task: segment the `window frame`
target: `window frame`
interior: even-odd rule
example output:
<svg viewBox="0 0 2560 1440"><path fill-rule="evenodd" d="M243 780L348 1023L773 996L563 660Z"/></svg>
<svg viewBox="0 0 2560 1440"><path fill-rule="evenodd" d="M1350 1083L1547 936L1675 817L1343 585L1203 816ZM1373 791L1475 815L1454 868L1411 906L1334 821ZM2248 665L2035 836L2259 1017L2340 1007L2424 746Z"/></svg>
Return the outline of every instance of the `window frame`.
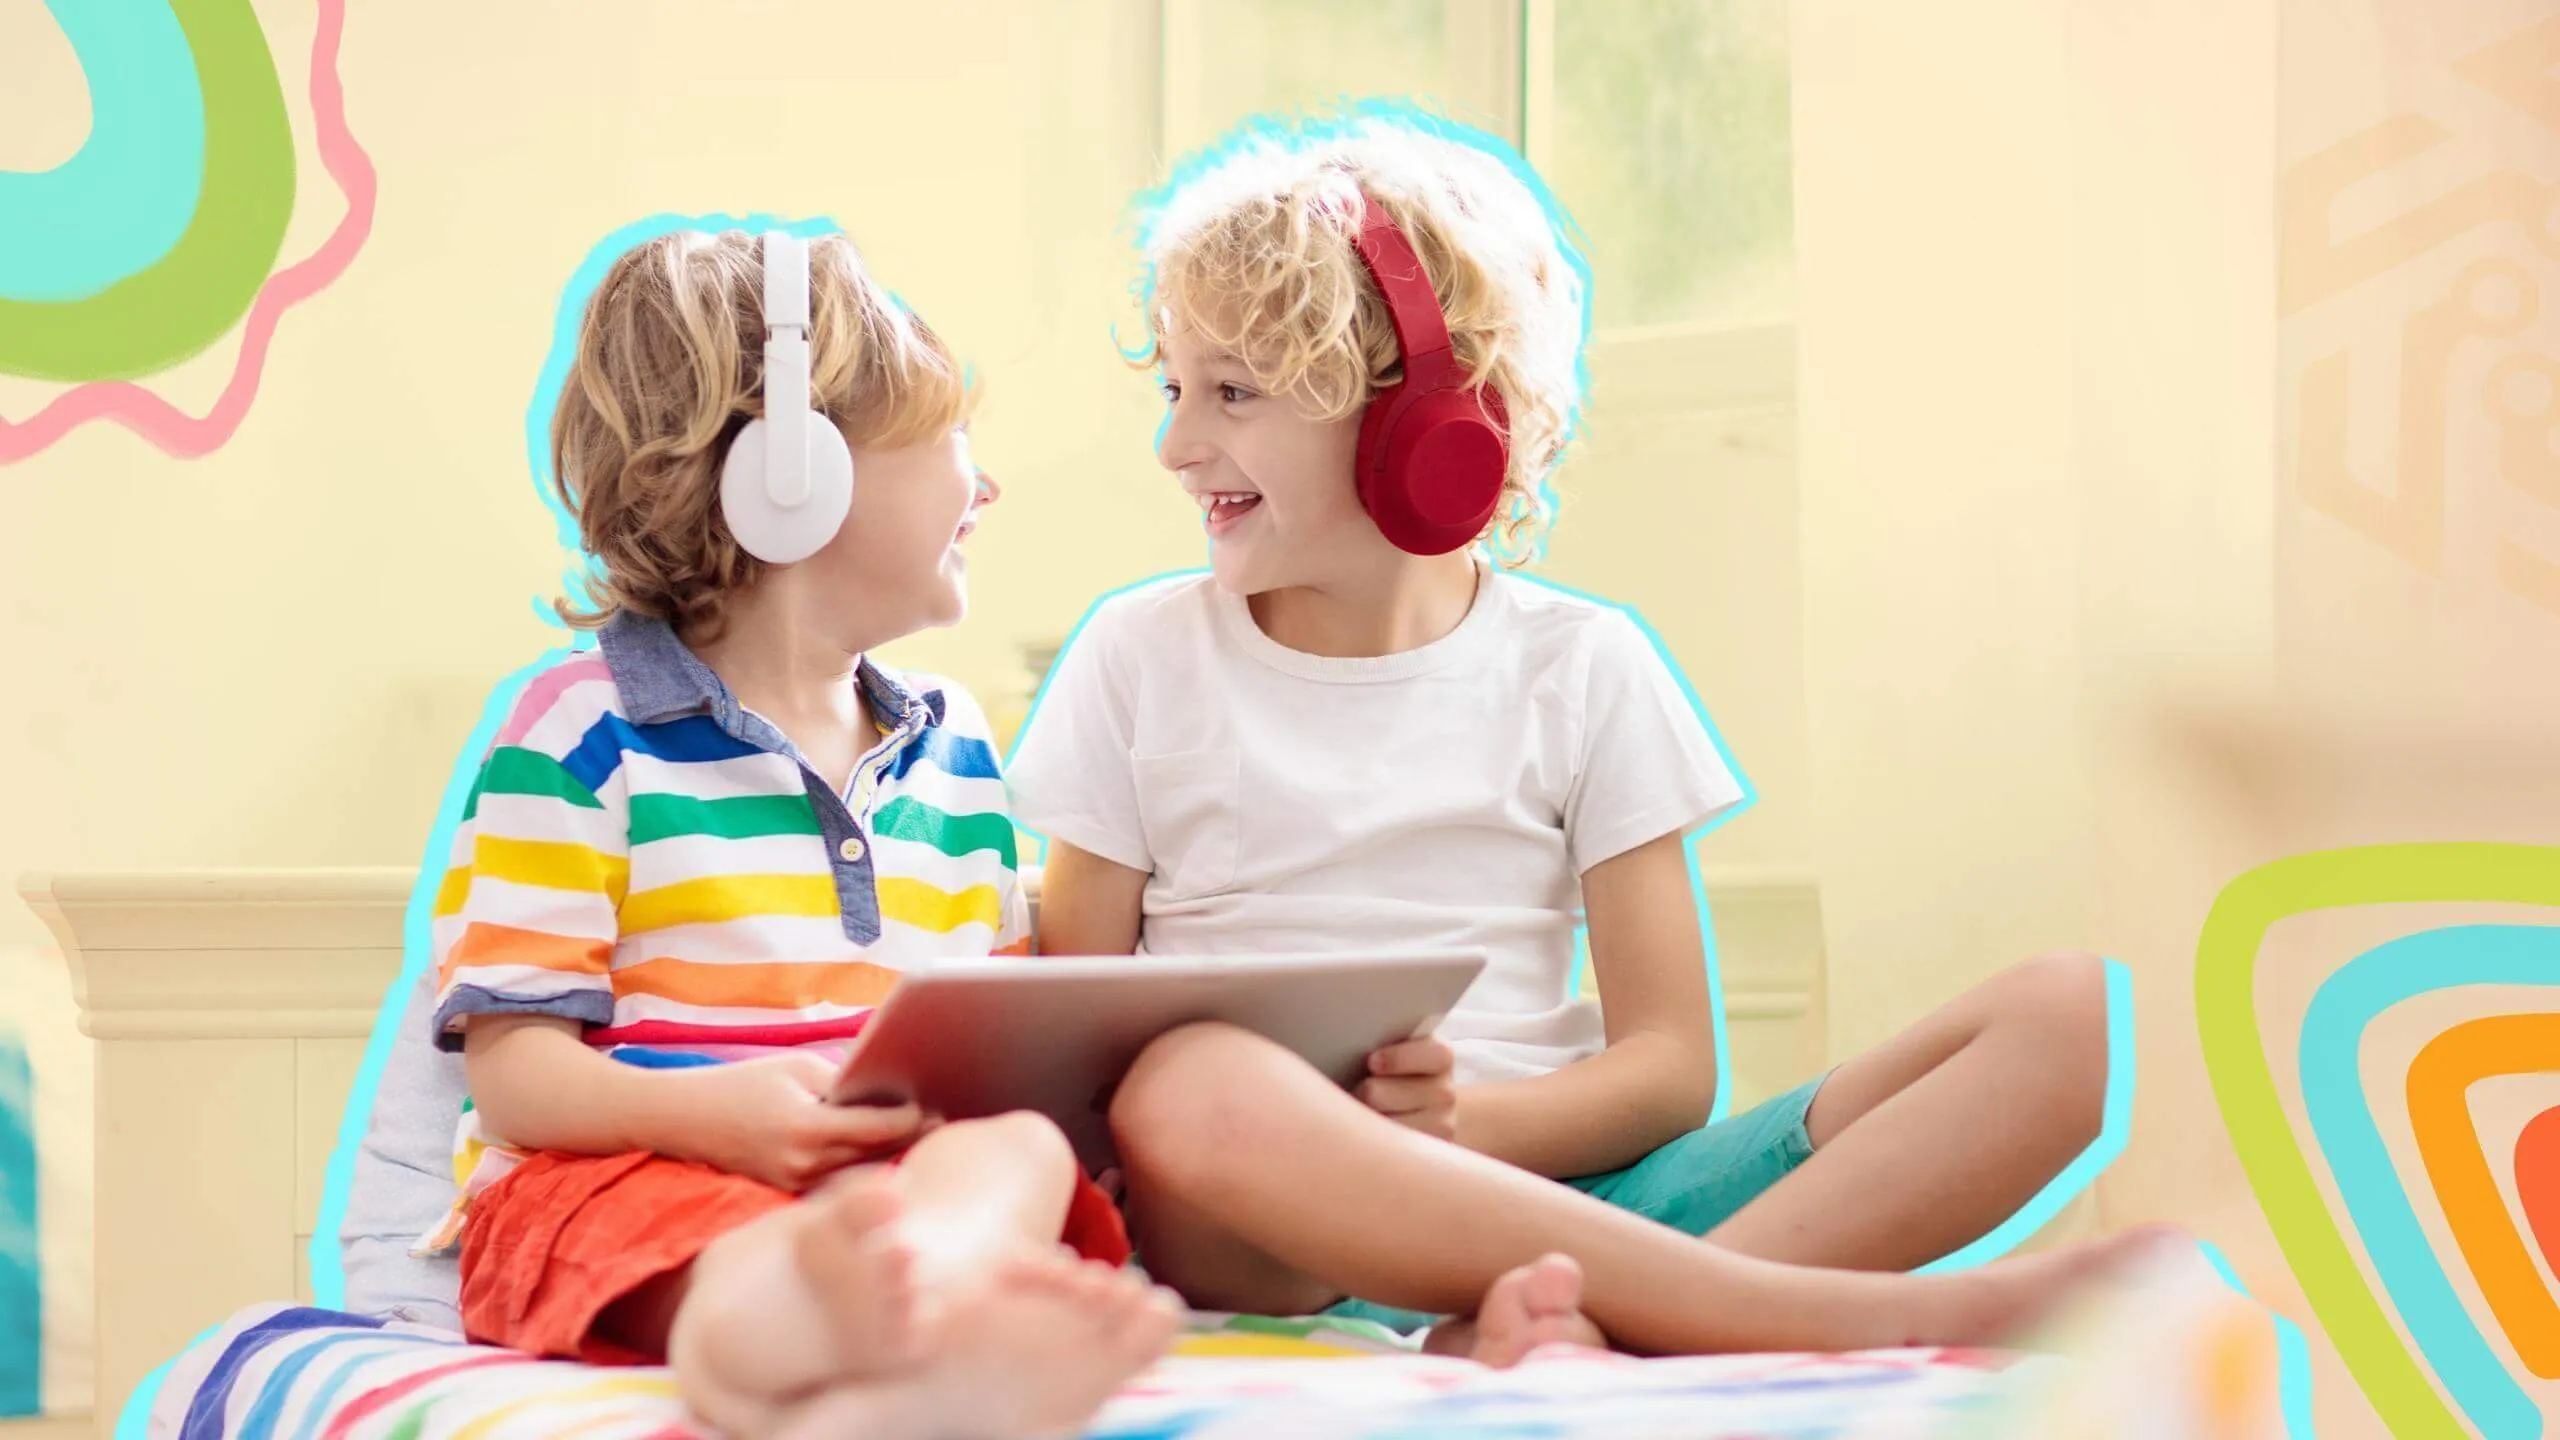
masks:
<svg viewBox="0 0 2560 1440"><path fill-rule="evenodd" d="M1796 389L1796 323L1790 319L1746 324L1709 320L1593 328L1587 358L1593 395L1613 413L1727 409L1793 402ZM1444 0L1443 40L1453 106L1472 111L1516 146L1533 169L1546 174L1553 159L1555 0ZM1169 168L1173 126L1178 118L1200 113L1205 79L1189 61L1213 17L1212 0L1155 0L1158 52L1155 172L1160 183Z"/></svg>

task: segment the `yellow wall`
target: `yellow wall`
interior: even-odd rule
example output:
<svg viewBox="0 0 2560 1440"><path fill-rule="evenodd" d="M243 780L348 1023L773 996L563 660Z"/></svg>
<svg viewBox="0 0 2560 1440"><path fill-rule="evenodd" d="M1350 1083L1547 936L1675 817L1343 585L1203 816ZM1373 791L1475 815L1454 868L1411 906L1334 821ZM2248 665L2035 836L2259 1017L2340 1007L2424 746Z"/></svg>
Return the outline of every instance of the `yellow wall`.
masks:
<svg viewBox="0 0 2560 1440"><path fill-rule="evenodd" d="M2451 77L2450 59L2555 11L2549 0L1961 0L1927 7L1799 0L1794 24L1797 320L1777 354L1794 378L1705 407L1663 402L1640 343L1602 350L1592 442L1560 484L1568 504L1549 574L1635 603L1674 648L1764 797L1761 811L1709 843L1714 857L1819 871L1835 1053L1870 1044L1999 967L2041 949L2098 947L2132 967L2143 1020L2134 1147L2102 1187L2107 1222L2175 1216L2223 1246L2254 1291L2309 1320L2219 1121L2192 1021L2194 943L2213 896L2250 866L2319 847L2384 841L2560 838L2560 603L2500 577L2502 539L2560 557L2560 519L2499 471L2477 396L2496 347L2462 352L2443 397L2403 403L2391 358L2403 324L2471 260L2505 253L2539 277L2546 300L2516 345L2560 356L2560 270L2513 225L2488 224L2291 313L2278 202L2304 159L2409 106L2459 135L2440 156L2338 210L2361 227L2504 163L2560 181L2553 136ZM491 684L560 638L533 618L564 559L525 469L524 417L563 282L601 235L661 210L827 213L991 381L977 448L1008 494L974 541L974 617L892 657L954 673L1002 712L1020 696L1019 646L1056 638L1097 592L1199 558L1196 519L1151 460L1155 398L1113 359L1111 326L1130 322L1124 202L1157 174L1155 6L1142 1L724 6L626 0L611 7L359 7L346 40L350 122L382 176L374 230L346 276L286 320L245 425L214 455L179 463L120 430L92 426L0 476L0 641L12 702L0 727L0 869L414 863L449 767ZM2366 484L2389 490L2403 427L2449 405L2446 539L2431 562L2400 516L2353 524L2301 466L2304 372L2335 350L2354 353L2349 458ZM78 80L4 17L0 165L50 164L78 142ZM2261 999L2280 1033L2344 939L2304 926L2271 952ZM2323 1435L2378 1433L2335 1355L2315 1341ZM336 223L338 201L306 145L291 257ZM261 2L297 110L308 8ZM229 340L166 384L200 411L229 367ZM25 415L48 391L0 379L0 414ZM0 943L40 939L31 916L0 906Z"/></svg>
<svg viewBox="0 0 2560 1440"><path fill-rule="evenodd" d="M1145 6L967 4L720 7L633 3L597 10L356 9L343 62L352 128L382 176L373 234L341 280L286 318L246 424L219 452L180 463L119 429L93 425L0 476L0 646L11 675L0 764L0 869L415 862L447 771L491 684L563 637L534 619L565 561L526 468L524 420L562 286L593 244L615 228L658 211L824 213L842 221L891 285L954 339L991 382L978 454L1008 484L1005 503L974 540L976 618L965 629L918 638L895 658L956 673L998 705L1019 685L1015 643L1064 629L1088 597L1127 578L1198 560L1197 517L1172 500L1148 453L1156 398L1112 358L1110 326L1128 319L1122 206L1151 176ZM8 114L86 120L67 52L21 90L13 61ZM306 145L288 258L307 252L341 207ZM261 5L299 120L308 6ZM231 364L229 340L163 386L200 411ZM0 413L23 416L50 390L5 382ZM39 938L31 916L9 906L0 937ZM22 130L29 149L69 147Z"/></svg>
<svg viewBox="0 0 2560 1440"><path fill-rule="evenodd" d="M2171 1217L2218 1243L2253 1290L2299 1323L2313 1320L2220 1122L2195 1027L2196 943L2215 895L2253 866L2327 847L2420 841L2560 841L2560 604L2501 579L2499 543L2560 556L2560 519L2500 468L2483 377L2503 352L2560 356L2560 270L2519 224L2467 212L2442 245L2407 243L2336 298L2286 309L2278 293L2325 263L2286 251L2366 229L2502 167L2560 179L2560 112L2535 119L2457 79L2453 59L2536 26L2546 88L2557 7L2529 0L2339 4L2325 0L2180 0L2152 5L1979 0L1951 8L1800 3L1795 34L1804 576L1814 844L1830 951L1833 1048L1868 1045L2010 958L2057 945L2097 947L2129 963L2140 1008L2139 1091L2131 1149L2100 1187L2106 1224ZM2371 943L2433 925L2550 915L2470 906L2287 921L2271 937L2256 986L2267 1056L2300 1134L2293 1033L2316 982ZM2342 350L2356 367L2348 454L2356 479L2379 497L2436 484L2432 451L2403 437L2444 414L2445 541L2418 545L2405 513L2355 526L2305 466L2304 372ZM2520 1374L2430 1199L2395 1093L2410 1054L2454 1013L2550 1007L2550 995L2494 991L2392 1011L2367 1039L2367 1089L2431 1241L2510 1373ZM2524 268L2544 297L2534 318L2402 395L2402 325L2471 262L2499 255ZM2436 117L2448 143L2318 211L2278 215L2309 159L2408 108ZM2314 1330L2321 1435L2384 1433L2337 1354Z"/></svg>
<svg viewBox="0 0 2560 1440"><path fill-rule="evenodd" d="M989 383L976 449L1007 495L973 540L973 616L965 626L902 643L890 658L955 674L1003 717L1024 698L1020 646L1058 638L1099 592L1204 558L1196 522L1150 454L1159 401L1115 356L1113 326L1131 335L1128 202L1157 178L1156 28L1150 2L744 5L719 25L704 6L669 2L516 14L357 10L344 43L349 122L382 178L373 232L343 278L285 319L246 424L216 453L178 462L124 431L95 424L0 474L0 639L20 702L0 724L0 870L415 862L447 771L491 684L565 637L534 619L566 561L527 471L523 425L562 286L593 244L621 225L658 212L828 214L843 222L890 285L953 339ZM1549 574L1638 602L1684 658L1770 802L1724 843L1742 858L1799 860L1781 818L1799 794L1791 546L1769 538L1792 520L1787 415L1762 408L1730 446L1715 422L1675 416L1739 462L1665 494L1564 478L1574 502ZM31 43L28 84L9 76L10 164L43 165L70 152L87 122L75 64ZM306 141L289 260L336 224L342 205ZM261 3L301 134L308 8ZM153 385L200 412L229 372L234 340ZM1785 623L1721 627L1697 597L1693 532L1717 563L1711 598ZM55 390L0 376L0 414L26 415ZM0 939L41 936L20 907L4 907ZM1620 449L1654 444L1633 421Z"/></svg>

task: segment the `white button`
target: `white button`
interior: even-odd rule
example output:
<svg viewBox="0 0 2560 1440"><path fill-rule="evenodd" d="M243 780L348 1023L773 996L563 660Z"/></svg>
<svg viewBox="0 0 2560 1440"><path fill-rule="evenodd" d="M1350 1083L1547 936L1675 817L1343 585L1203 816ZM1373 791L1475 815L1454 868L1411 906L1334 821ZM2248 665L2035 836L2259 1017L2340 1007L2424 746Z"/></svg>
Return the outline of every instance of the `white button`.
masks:
<svg viewBox="0 0 2560 1440"><path fill-rule="evenodd" d="M844 861L851 863L860 861L865 853L865 846L859 837L847 837L839 847L839 854Z"/></svg>

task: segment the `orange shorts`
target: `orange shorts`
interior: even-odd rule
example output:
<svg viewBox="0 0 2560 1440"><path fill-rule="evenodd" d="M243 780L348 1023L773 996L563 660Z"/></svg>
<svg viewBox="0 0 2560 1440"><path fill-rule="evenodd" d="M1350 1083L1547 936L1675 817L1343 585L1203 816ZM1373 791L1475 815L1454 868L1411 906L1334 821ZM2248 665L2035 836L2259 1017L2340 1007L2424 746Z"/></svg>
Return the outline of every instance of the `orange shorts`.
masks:
<svg viewBox="0 0 2560 1440"><path fill-rule="evenodd" d="M755 1179L642 1151L596 1158L547 1152L532 1156L473 1201L462 1238L460 1306L467 1338L532 1354L606 1365L656 1364L665 1357L639 1353L593 1333L602 1312L647 1282L692 1262L713 1239L799 1198ZM1132 1252L1120 1212L1091 1177L1080 1177L1060 1240L1086 1258L1119 1266Z"/></svg>

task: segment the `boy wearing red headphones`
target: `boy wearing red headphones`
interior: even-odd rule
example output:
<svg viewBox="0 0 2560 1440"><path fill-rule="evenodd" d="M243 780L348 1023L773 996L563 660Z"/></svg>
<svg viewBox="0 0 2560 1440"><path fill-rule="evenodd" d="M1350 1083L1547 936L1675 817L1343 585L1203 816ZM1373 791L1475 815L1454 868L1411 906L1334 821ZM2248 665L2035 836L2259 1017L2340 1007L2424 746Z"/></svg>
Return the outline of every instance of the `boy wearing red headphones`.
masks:
<svg viewBox="0 0 2560 1440"><path fill-rule="evenodd" d="M1112 1107L1135 1239L1149 1271L1200 1305L1282 1313L1335 1309L1414 1326L1451 1313L1434 1342L1501 1363L1544 1340L1606 1338L1645 1351L1981 1342L2001 1337L2123 1242L1930 1276L1887 1275L1957 1250L2018 1209L2098 1135L2107 1068L2103 968L2089 957L2049 957L2001 976L1887 1045L1754 1110L1712 1125L1713 1027L1687 837L1745 795L1669 665L1625 612L1512 575L1548 517L1543 487L1579 407L1585 293L1547 209L1494 141L1437 125L1368 117L1286 133L1249 130L1185 171L1155 205L1145 237L1148 321L1168 407L1158 457L1204 514L1212 564L1104 599L1062 654L1007 769L1019 821L1048 839L1040 949L1057 954L1317 950L1343 946L1482 947L1490 965L1436 1037L1381 1050L1355 1097L1250 1034L1208 1026L1175 1033L1139 1060ZM1572 995L1576 929L1586 916L1598 1005Z"/></svg>

